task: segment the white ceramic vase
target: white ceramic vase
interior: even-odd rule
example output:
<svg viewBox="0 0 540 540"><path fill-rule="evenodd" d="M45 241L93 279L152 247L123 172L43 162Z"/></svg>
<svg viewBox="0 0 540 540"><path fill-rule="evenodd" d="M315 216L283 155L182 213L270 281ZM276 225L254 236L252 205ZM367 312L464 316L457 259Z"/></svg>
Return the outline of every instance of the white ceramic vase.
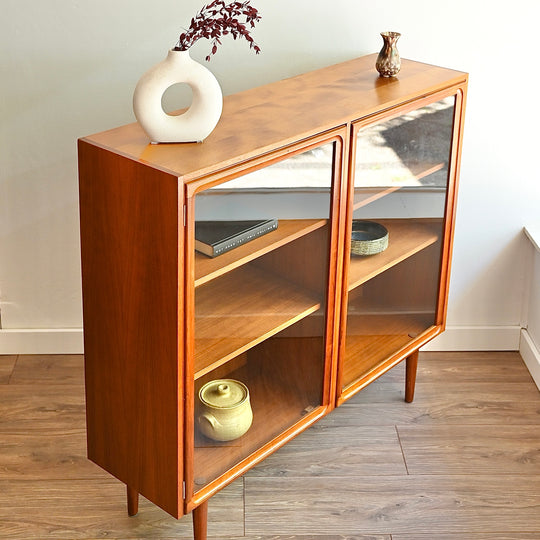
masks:
<svg viewBox="0 0 540 540"><path fill-rule="evenodd" d="M191 58L188 51L170 50L166 58L146 72L138 82L133 95L133 110L138 121L153 143L198 142L203 141L215 128L221 115L223 104L223 98L220 86L213 74L205 67ZM185 83L192 88L192 103L187 111L177 116L166 113L162 106L162 96L168 88L177 83Z"/></svg>

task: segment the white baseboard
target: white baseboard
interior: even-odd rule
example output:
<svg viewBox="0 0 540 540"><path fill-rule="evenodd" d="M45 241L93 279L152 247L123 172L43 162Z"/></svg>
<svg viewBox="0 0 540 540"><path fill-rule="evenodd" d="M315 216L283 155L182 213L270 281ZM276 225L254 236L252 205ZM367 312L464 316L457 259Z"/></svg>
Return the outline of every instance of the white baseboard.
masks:
<svg viewBox="0 0 540 540"><path fill-rule="evenodd" d="M522 329L521 334L520 346L519 351L521 355L538 388L540 389L540 350L530 336L526 329Z"/></svg>
<svg viewBox="0 0 540 540"><path fill-rule="evenodd" d="M0 354L6 355L25 354L83 354L83 332L81 328L74 328L72 329L4 329L0 330Z"/></svg>
<svg viewBox="0 0 540 540"><path fill-rule="evenodd" d="M71 329L0 329L0 354L83 354L83 332L81 328ZM446 331L426 345L422 350L436 351L499 350L520 350L520 334L521 330L519 326L490 327L480 326L449 326Z"/></svg>
<svg viewBox="0 0 540 540"><path fill-rule="evenodd" d="M435 338L422 348L422 350L431 351L518 351L519 349L521 327L517 326L448 326L444 332Z"/></svg>

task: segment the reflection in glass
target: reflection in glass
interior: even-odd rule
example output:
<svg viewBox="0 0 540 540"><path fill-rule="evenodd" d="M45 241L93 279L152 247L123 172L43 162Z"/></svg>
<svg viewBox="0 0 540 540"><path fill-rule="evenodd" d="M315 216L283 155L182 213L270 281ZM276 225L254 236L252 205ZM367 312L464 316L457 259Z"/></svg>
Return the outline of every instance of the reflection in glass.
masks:
<svg viewBox="0 0 540 540"><path fill-rule="evenodd" d="M274 164L244 175L223 185L213 188L218 190L229 189L277 189L328 188L330 176L329 174L333 159L334 145L329 143L295 155Z"/></svg>
<svg viewBox="0 0 540 540"><path fill-rule="evenodd" d="M196 219L270 219L274 218L285 219L296 219L329 218L329 190L331 185L334 148L334 144L329 143L292 156L276 163L214 187L196 196Z"/></svg>
<svg viewBox="0 0 540 540"><path fill-rule="evenodd" d="M366 256L351 255L348 279L347 323L341 387L345 389L397 354L436 323L444 220L453 124L455 98L451 97L435 103L362 129L358 131L355 163L353 220L372 220L388 229L388 247L383 252Z"/></svg>
<svg viewBox="0 0 540 540"><path fill-rule="evenodd" d="M196 404L194 467L194 492L200 490L265 444L270 442L322 404L325 356L326 308L328 279L329 221L335 144L328 144L290 157L272 165L229 181L197 194L195 200L195 221L218 220L222 222L255 219L277 219L277 227L213 258L199 252L195 253L195 363L194 385ZM248 388L253 420L246 433L229 441L216 441L204 434L213 432L207 423L214 421L201 411L198 393L205 383L218 380L238 381ZM213 387L231 386L235 384L222 382ZM217 402L228 397L215 397Z"/></svg>
<svg viewBox="0 0 540 540"><path fill-rule="evenodd" d="M374 186L392 186L407 187L422 186L445 187L447 180L455 98L451 97L382 123L360 130L357 142L355 186L369 187Z"/></svg>

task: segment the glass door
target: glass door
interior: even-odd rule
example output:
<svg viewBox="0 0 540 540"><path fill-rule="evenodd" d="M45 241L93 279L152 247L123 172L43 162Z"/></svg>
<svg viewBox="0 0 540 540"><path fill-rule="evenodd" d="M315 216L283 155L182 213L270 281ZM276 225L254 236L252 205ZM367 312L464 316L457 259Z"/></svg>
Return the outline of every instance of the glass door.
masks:
<svg viewBox="0 0 540 540"><path fill-rule="evenodd" d="M411 343L421 341L443 320L439 307L441 266L451 164L456 97L451 96L416 109L386 116L379 121L354 125L351 202L349 209L350 240L347 247L350 252L345 293L347 310L339 376L342 397L350 396L383 366L402 359Z"/></svg>
<svg viewBox="0 0 540 540"><path fill-rule="evenodd" d="M286 149L262 161L271 164L248 168L196 187L188 207L194 215L188 227L191 231L188 244L193 268L194 332L187 338L192 347L187 353L193 357L187 383L193 385L193 422L189 444L193 446L193 464L187 466L187 498L199 502L215 489L233 478L323 414L330 401L329 375L331 361L326 344L328 337L329 285L335 282L335 272L330 261L330 244L337 231L331 218L336 211L342 164L342 138L326 136L308 144Z"/></svg>

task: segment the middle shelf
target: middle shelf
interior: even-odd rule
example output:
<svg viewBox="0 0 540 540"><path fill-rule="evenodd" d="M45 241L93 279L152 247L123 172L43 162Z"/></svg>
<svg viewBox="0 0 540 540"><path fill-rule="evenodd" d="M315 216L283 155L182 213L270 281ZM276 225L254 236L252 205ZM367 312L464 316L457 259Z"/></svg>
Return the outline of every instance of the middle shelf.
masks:
<svg viewBox="0 0 540 540"><path fill-rule="evenodd" d="M273 335L320 309L322 299L317 297L315 293L253 264L247 264L196 289L195 328L195 378L198 378Z"/></svg>
<svg viewBox="0 0 540 540"><path fill-rule="evenodd" d="M365 256L352 256L350 260L348 283L348 290L350 291L395 265L437 242L441 233L442 219L377 219L376 222L385 226L389 234L389 244L386 250L375 255Z"/></svg>

